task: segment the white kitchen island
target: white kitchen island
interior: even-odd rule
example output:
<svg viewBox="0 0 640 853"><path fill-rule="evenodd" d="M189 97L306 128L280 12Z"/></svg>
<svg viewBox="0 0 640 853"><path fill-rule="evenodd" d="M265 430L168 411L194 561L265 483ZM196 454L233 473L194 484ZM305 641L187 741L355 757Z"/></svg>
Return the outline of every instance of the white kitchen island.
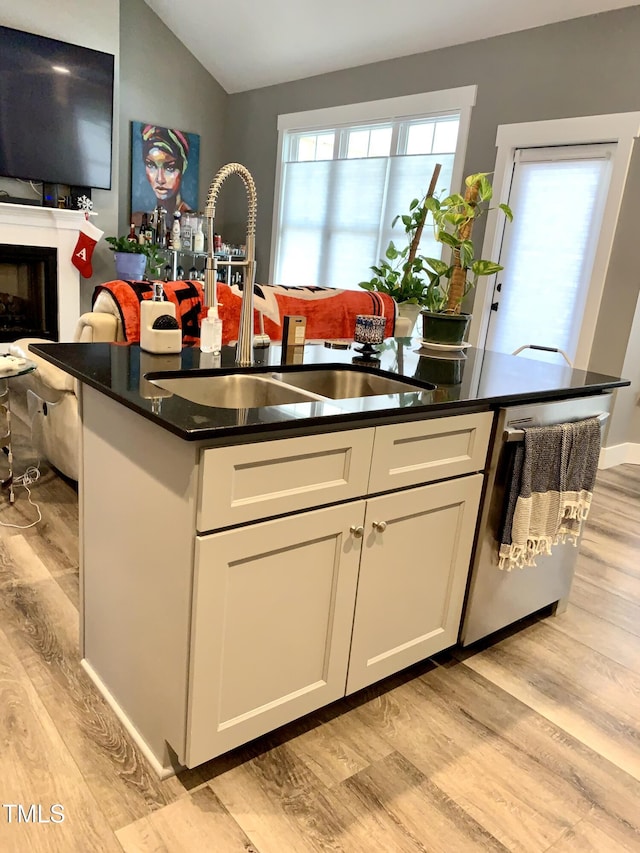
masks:
<svg viewBox="0 0 640 853"><path fill-rule="evenodd" d="M139 348L108 344L50 345L38 346L37 353L66 368L81 381L82 457L80 486L82 615L81 644L84 666L160 775L197 765L457 643L498 395L483 393L473 371L474 387L373 397L367 402L305 403L238 412L199 405L174 395L149 399L149 383L140 375ZM563 389L552 375L548 391L528 390L526 400L571 393L597 393L621 381L592 374L575 378ZM414 379L423 367L407 341L403 375ZM197 370L196 355L185 353L183 367ZM335 360L334 353L314 355Z"/></svg>
<svg viewBox="0 0 640 853"><path fill-rule="evenodd" d="M87 669L160 766L169 767L173 759L192 767L456 643L482 483L492 417L489 412L219 447L196 446L146 421L94 389L85 387L83 395L82 549L83 557L83 655Z"/></svg>

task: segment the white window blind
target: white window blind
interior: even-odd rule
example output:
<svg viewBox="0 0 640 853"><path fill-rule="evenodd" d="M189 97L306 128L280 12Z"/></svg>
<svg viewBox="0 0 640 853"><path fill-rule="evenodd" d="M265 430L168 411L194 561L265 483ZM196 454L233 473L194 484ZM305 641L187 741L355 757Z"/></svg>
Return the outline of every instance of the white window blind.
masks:
<svg viewBox="0 0 640 853"><path fill-rule="evenodd" d="M498 311L491 314L486 345L488 349L509 353L526 343L561 348L574 361L588 292L598 234L609 184L612 146L604 145L528 149L517 152L509 203L514 213L514 220L506 230L500 260L505 269L499 276ZM535 358L558 362L555 355L536 352Z"/></svg>
<svg viewBox="0 0 640 853"><path fill-rule="evenodd" d="M287 285L313 285L357 289L359 281L372 278L371 265L377 263L392 239L400 247L406 246L406 236L401 221L392 230L391 223L398 214L407 214L411 200L425 195L436 162L443 164L437 189L442 194L450 193L459 132L460 113L452 113L328 128L288 131L285 136L280 176L279 209L276 224L274 282ZM432 229L425 228L421 251L439 257L442 247L433 240Z"/></svg>
<svg viewBox="0 0 640 853"><path fill-rule="evenodd" d="M451 191L454 159L452 155L432 154L434 155L418 155L390 158L388 162L389 177L385 208L381 220L381 236L377 257L381 257L392 239L397 246L406 246L406 237L400 220L393 229L390 224L398 213L408 213L409 205L413 198L425 196L435 165L440 162L442 167L438 184L438 190L447 194ZM426 256L440 258L443 248L435 239L433 227L424 227L419 250ZM371 278L371 272L362 278Z"/></svg>

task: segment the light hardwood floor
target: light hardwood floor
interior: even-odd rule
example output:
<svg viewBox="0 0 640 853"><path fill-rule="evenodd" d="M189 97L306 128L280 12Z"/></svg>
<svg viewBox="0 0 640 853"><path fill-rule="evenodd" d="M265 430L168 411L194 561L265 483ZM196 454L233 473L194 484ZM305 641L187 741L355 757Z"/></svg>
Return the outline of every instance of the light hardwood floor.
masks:
<svg viewBox="0 0 640 853"><path fill-rule="evenodd" d="M80 667L78 659L78 589L77 494L72 486L43 465L43 477L32 490L43 511L43 522L28 530L0 527L0 803L0 851L32 851L156 853L308 853L327 850L348 853L463 853L467 851L549 851L556 853L640 851L640 467L624 466L601 473L580 554L569 608L561 617L538 616L478 647L445 653L221 758L165 782L158 781ZM14 804L41 804L43 820L54 802L64 805L65 820L60 823L18 823ZM0 522L26 525L36 516L21 488L13 508L0 495ZM18 434L15 465L20 470L31 460L27 440Z"/></svg>

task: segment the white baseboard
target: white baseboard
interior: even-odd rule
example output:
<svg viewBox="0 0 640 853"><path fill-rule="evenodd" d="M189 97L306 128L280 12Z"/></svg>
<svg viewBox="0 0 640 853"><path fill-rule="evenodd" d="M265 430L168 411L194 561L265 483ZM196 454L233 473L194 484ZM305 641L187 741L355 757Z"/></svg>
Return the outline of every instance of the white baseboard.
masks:
<svg viewBox="0 0 640 853"><path fill-rule="evenodd" d="M185 768L180 766L163 765L158 758L154 755L149 746L124 712L106 686L84 657L81 661L81 665L89 677L95 685L109 706L114 712L136 745L160 780L164 780L173 776Z"/></svg>
<svg viewBox="0 0 640 853"><path fill-rule="evenodd" d="M612 467L622 464L640 464L640 444L627 442L622 444L602 448L599 461L599 468L603 469Z"/></svg>
<svg viewBox="0 0 640 853"><path fill-rule="evenodd" d="M627 462L633 464L640 464L640 443L627 443L628 450L627 457Z"/></svg>

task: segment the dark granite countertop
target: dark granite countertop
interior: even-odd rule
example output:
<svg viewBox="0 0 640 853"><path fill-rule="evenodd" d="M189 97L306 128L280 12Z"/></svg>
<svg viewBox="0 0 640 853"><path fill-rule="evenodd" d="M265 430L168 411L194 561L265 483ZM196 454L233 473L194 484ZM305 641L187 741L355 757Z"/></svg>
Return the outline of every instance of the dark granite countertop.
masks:
<svg viewBox="0 0 640 853"><path fill-rule="evenodd" d="M73 344L69 343L32 345L29 350L85 383L186 440L226 440L230 438L300 434L401 420L433 417L465 411L485 411L506 405L590 395L631 383L625 380L530 358L469 348L461 358L425 350L416 339L397 338L387 340L373 369L417 383L413 393L323 402L308 402L241 410L204 406L164 392L145 379L145 375L159 371L206 370L215 373L235 371L235 347L223 347L219 369L212 355L205 355L196 348L185 348L179 355L157 356L142 352L139 346L121 343ZM370 362L363 363L352 348L345 350L330 349L320 344L306 343L301 364L328 367L342 365L372 367ZM255 351L255 367L242 369L251 372L282 368L283 353L279 344ZM435 383L435 390L421 390L419 383ZM299 352L293 366L285 366L283 370L298 368Z"/></svg>

